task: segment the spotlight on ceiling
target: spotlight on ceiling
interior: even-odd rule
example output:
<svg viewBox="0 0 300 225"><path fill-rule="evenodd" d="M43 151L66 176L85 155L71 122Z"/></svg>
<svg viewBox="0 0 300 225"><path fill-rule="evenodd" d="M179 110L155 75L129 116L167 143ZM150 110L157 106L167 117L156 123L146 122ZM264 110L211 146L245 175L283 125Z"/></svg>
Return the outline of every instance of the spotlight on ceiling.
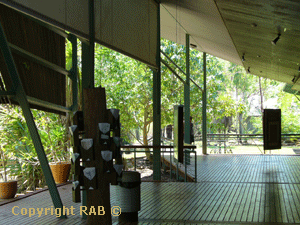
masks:
<svg viewBox="0 0 300 225"><path fill-rule="evenodd" d="M300 66L298 69L298 72L300 72Z"/></svg>
<svg viewBox="0 0 300 225"><path fill-rule="evenodd" d="M197 48L197 45L193 44L190 44L190 47L194 49Z"/></svg>
<svg viewBox="0 0 300 225"><path fill-rule="evenodd" d="M248 67L247 72L250 73L250 67Z"/></svg>
<svg viewBox="0 0 300 225"><path fill-rule="evenodd" d="M245 59L245 52L242 57L242 60L244 63Z"/></svg>
<svg viewBox="0 0 300 225"><path fill-rule="evenodd" d="M270 42L274 45L276 45L276 44L280 38L281 34L279 33L277 37L272 41Z"/></svg>
<svg viewBox="0 0 300 225"><path fill-rule="evenodd" d="M295 83L296 76L294 76L292 80L292 83Z"/></svg>

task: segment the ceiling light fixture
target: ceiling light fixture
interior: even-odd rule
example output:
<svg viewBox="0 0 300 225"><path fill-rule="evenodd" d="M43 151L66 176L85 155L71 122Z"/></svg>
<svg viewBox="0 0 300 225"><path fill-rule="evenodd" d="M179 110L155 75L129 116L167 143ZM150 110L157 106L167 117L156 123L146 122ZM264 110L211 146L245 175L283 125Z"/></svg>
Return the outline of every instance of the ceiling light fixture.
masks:
<svg viewBox="0 0 300 225"><path fill-rule="evenodd" d="M276 44L280 38L281 34L279 33L277 37L272 41L270 42L274 45L276 45Z"/></svg>
<svg viewBox="0 0 300 225"><path fill-rule="evenodd" d="M194 49L197 48L197 45L193 44L190 44L190 47Z"/></svg>
<svg viewBox="0 0 300 225"><path fill-rule="evenodd" d="M292 80L293 83L295 84L299 79L300 78L300 73L297 76L295 75L294 78ZM299 69L300 70L300 68ZM300 71L299 72L300 72Z"/></svg>
<svg viewBox="0 0 300 225"><path fill-rule="evenodd" d="M245 54L244 52L243 54L242 59L243 63L245 60L245 56L244 58Z"/></svg>
<svg viewBox="0 0 300 225"><path fill-rule="evenodd" d="M298 69L298 72L300 72L300 66Z"/></svg>
<svg viewBox="0 0 300 225"><path fill-rule="evenodd" d="M249 66L247 70L248 72L249 74L250 72L250 68Z"/></svg>

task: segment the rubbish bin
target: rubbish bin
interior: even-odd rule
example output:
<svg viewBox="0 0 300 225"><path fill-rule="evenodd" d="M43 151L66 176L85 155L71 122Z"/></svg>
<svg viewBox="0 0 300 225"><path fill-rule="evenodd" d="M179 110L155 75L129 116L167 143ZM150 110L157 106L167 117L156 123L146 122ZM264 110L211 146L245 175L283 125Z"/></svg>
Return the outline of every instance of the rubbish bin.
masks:
<svg viewBox="0 0 300 225"><path fill-rule="evenodd" d="M121 182L116 186L117 200L118 205L121 209L121 213L119 217L119 222L137 222L138 220L138 211L140 211L141 205L140 203L141 201L140 187L141 181L140 173L135 171L123 171L122 174Z"/></svg>

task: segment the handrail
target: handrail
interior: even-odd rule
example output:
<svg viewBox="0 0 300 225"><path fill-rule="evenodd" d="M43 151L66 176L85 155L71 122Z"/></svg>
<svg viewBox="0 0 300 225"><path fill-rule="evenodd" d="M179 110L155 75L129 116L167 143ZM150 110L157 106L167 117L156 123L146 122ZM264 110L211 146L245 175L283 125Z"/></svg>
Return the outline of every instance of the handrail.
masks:
<svg viewBox="0 0 300 225"><path fill-rule="evenodd" d="M120 148L129 149L134 149L126 152L133 152L134 154L134 168L136 172L136 153L139 152L139 153L146 152L153 152L153 150L147 150L149 151L143 150L136 150L136 148L173 148L173 146L169 145L152 146L146 145L148 146L138 145L127 145L123 146L120 146ZM194 164L195 170L195 182L197 182L197 153L195 150L191 150L196 148L196 146L191 145L189 146L184 146L185 163L184 164L185 171L184 172L185 174L184 181L187 182L187 163L186 163L188 155L187 153L194 153L195 155L195 166ZM164 150L161 151L161 153L170 153L170 180L172 177L172 153L174 153L174 150L168 150L170 151ZM178 165L178 160L177 163L177 169L176 173L177 181L179 176Z"/></svg>
<svg viewBox="0 0 300 225"><path fill-rule="evenodd" d="M172 145L164 145L166 146L162 145L157 146L149 145L123 145L125 146L120 146L120 148L161 148L159 149L164 148L174 148L174 146ZM182 147L185 149L186 148L196 149L198 147L194 145L186 145Z"/></svg>
<svg viewBox="0 0 300 225"><path fill-rule="evenodd" d="M226 134L218 133L214 134L212 133L208 133L207 136L263 136L263 134ZM283 136L300 136L300 134L280 134ZM197 137L201 137L203 135L196 135Z"/></svg>

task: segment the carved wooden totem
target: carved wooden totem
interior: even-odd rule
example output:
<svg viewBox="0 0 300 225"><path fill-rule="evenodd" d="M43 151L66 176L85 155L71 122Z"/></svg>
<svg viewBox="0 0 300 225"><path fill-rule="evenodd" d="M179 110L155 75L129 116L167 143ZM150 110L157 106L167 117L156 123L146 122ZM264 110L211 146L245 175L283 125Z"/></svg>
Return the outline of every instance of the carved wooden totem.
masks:
<svg viewBox="0 0 300 225"><path fill-rule="evenodd" d="M74 125L69 128L73 138L72 172L74 181L72 190L74 202L80 202L80 188L85 188L87 195L87 211L89 214L87 217L88 224L111 224L110 192L109 183L116 185L121 175L123 167L120 146L120 126L119 109L106 109L106 101L105 88L84 89L83 93L84 97L84 112L78 112L74 115L73 120ZM102 210L100 215L98 209L104 209L100 207L104 207L105 215Z"/></svg>

